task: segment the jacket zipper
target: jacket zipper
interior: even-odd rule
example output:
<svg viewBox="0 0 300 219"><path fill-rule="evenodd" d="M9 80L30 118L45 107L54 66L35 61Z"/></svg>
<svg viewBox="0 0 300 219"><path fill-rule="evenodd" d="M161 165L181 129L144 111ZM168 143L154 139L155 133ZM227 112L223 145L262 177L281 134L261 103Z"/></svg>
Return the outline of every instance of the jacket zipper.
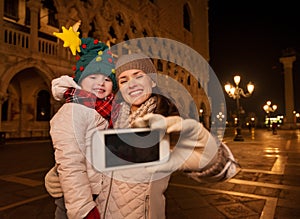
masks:
<svg viewBox="0 0 300 219"><path fill-rule="evenodd" d="M105 219L106 215L106 212L108 207L109 199L111 191L113 178L113 171L111 175L109 189L106 202L105 201L105 206L103 215L103 219Z"/></svg>
<svg viewBox="0 0 300 219"><path fill-rule="evenodd" d="M149 217L149 195L146 195L145 200L145 219L148 219Z"/></svg>

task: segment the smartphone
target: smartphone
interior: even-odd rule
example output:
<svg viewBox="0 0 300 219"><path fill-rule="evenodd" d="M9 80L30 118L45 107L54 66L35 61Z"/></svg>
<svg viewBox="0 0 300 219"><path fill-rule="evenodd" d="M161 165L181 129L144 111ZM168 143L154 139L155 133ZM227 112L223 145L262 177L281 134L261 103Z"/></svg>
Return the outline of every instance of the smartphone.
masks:
<svg viewBox="0 0 300 219"><path fill-rule="evenodd" d="M91 152L92 164L97 171L107 171L139 167L162 164L169 160L170 146L169 135L162 130L152 130L148 128L131 128L129 129L114 129L98 131L93 134L92 139L92 148Z"/></svg>

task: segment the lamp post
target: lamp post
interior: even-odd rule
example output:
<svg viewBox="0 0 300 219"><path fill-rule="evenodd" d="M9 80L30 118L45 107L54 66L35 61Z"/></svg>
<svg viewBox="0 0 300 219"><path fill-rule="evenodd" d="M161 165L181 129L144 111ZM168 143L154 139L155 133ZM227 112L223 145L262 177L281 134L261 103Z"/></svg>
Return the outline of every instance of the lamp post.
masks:
<svg viewBox="0 0 300 219"><path fill-rule="evenodd" d="M267 101L265 105L264 104L263 108L267 115L268 121L268 128L270 131L271 127L270 114L271 112L275 112L277 108L277 105L273 105L272 106L271 101Z"/></svg>
<svg viewBox="0 0 300 219"><path fill-rule="evenodd" d="M235 86L231 85L229 82L224 86L225 90L229 96L230 97L236 100L237 110L237 118L236 133L234 139L234 141L244 141L243 137L242 136L241 130L240 113L240 101L239 101L241 97L248 97L253 93L254 89L254 86L250 81L247 85L247 87L248 93L245 93L242 88L239 87L239 85L241 78L240 76L236 75L235 77L234 75L234 80Z"/></svg>
<svg viewBox="0 0 300 219"><path fill-rule="evenodd" d="M298 128L297 125L298 120L300 117L300 113L297 113L296 111L295 117L296 115L296 120L295 118L296 124L296 128Z"/></svg>

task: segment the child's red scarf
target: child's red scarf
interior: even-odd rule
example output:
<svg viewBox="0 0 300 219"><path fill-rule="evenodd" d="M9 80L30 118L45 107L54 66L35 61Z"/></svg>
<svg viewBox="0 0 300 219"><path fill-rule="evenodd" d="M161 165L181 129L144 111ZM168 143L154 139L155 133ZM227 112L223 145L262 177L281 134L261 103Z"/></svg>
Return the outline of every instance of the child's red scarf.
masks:
<svg viewBox="0 0 300 219"><path fill-rule="evenodd" d="M105 99L101 99L99 98L95 95L87 91L80 89L72 88L68 88L66 92L64 93L64 97L67 103L71 102L74 103L78 103L88 107L94 109L104 118L109 121L109 128L112 128L113 124L111 119L112 103L114 98L114 94L112 94L108 95Z"/></svg>

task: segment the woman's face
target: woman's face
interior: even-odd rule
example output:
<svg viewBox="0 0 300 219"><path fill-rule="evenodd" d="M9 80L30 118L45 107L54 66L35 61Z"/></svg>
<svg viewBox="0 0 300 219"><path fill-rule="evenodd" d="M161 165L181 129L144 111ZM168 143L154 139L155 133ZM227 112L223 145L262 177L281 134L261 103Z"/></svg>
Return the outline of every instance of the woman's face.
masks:
<svg viewBox="0 0 300 219"><path fill-rule="evenodd" d="M96 95L97 97L102 99L112 93L113 85L113 83L110 78L104 75L100 74L93 74L84 78L81 83L81 88Z"/></svg>
<svg viewBox="0 0 300 219"><path fill-rule="evenodd" d="M133 108L138 107L142 104L147 100L148 100L152 93L152 88L156 86L155 82L153 82L151 78L144 72L140 70L136 69L132 69L122 72L118 77L118 85L121 93L124 99L127 103L131 104Z"/></svg>

